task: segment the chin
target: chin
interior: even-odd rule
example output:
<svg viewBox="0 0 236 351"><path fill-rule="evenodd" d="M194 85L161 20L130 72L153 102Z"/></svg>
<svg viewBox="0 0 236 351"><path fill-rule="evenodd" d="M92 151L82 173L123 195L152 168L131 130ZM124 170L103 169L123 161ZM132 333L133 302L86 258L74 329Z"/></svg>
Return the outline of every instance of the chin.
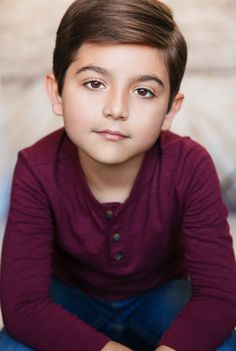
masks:
<svg viewBox="0 0 236 351"><path fill-rule="evenodd" d="M102 165L113 166L119 165L123 163L125 163L125 161L123 160L112 159L106 158L101 158L97 159L94 159L96 162Z"/></svg>

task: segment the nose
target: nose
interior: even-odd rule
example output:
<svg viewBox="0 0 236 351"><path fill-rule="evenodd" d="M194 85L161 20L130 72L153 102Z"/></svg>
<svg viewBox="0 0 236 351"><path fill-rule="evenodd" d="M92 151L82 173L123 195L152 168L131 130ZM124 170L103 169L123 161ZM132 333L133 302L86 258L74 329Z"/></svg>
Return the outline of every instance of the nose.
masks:
<svg viewBox="0 0 236 351"><path fill-rule="evenodd" d="M111 90L108 95L103 109L103 113L106 118L111 117L109 118L125 120L127 119L129 114L128 103L128 99L125 93L121 91L115 91Z"/></svg>

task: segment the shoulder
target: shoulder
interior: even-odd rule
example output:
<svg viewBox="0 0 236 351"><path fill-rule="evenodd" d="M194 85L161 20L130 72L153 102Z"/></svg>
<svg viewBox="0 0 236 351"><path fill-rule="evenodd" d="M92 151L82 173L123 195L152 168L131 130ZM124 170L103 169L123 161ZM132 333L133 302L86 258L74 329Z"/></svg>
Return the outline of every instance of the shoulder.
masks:
<svg viewBox="0 0 236 351"><path fill-rule="evenodd" d="M195 197L206 196L209 192L217 194L220 194L220 185L216 168L210 155L204 147L189 137L183 137L171 132L163 132L160 138L160 153L164 171L164 179L166 180L168 174L174 188L180 199L189 199L190 195Z"/></svg>
<svg viewBox="0 0 236 351"><path fill-rule="evenodd" d="M62 129L57 130L42 138L32 145L24 149L19 152L19 157L24 159L33 166L35 167L52 163L56 161L61 160L66 158L70 158L75 148L71 141L69 139L63 127Z"/></svg>
<svg viewBox="0 0 236 351"><path fill-rule="evenodd" d="M169 174L173 184L177 187L188 189L190 184L202 182L202 180L211 179L217 182L217 172L213 160L208 152L202 145L188 137L181 136L169 131L161 133L159 143L161 162L164 175Z"/></svg>
<svg viewBox="0 0 236 351"><path fill-rule="evenodd" d="M193 154L195 156L205 156L209 155L206 149L200 144L192 139L188 136L181 136L170 131L165 132L161 133L160 138L160 145L161 153L167 156L181 156Z"/></svg>
<svg viewBox="0 0 236 351"><path fill-rule="evenodd" d="M33 194L40 193L42 189L47 195L60 189L59 180L62 176L62 181L67 178L66 171L74 168L70 166L74 163L75 157L77 161L77 150L74 144L71 142L63 128L56 131L46 136L39 140L34 144L20 151L18 157L15 167L13 178L13 184L14 188L18 188L27 193L31 189Z"/></svg>
<svg viewBox="0 0 236 351"><path fill-rule="evenodd" d="M162 156L163 162L171 164L176 170L180 169L181 173L183 168L193 170L202 164L206 164L210 165L214 167L212 159L205 147L200 144L187 136L181 136L169 131L161 133L159 142L160 152Z"/></svg>

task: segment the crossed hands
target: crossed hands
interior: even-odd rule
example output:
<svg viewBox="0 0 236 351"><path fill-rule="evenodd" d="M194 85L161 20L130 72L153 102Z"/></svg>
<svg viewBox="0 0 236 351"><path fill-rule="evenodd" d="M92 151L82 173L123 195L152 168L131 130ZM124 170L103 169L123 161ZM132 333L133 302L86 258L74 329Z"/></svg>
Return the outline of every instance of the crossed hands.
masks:
<svg viewBox="0 0 236 351"><path fill-rule="evenodd" d="M133 351L133 350L123 345L116 342L110 341L103 347L101 351ZM159 347L154 350L156 351L175 351L175 350L166 346L159 346Z"/></svg>

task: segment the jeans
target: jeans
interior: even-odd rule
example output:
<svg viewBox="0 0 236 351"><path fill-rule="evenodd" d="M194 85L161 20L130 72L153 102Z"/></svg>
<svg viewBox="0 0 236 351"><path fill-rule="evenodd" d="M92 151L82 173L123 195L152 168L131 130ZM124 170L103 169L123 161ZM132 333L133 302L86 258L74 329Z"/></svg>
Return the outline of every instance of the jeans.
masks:
<svg viewBox="0 0 236 351"><path fill-rule="evenodd" d="M52 283L51 296L54 301L98 330L109 336L113 340L125 345L136 351L153 351L157 342L181 309L186 305L191 296L191 285L186 279L176 279L172 280L167 283L140 296L131 298L125 300L112 302L108 301L103 301L87 297L83 292L76 288L70 287L54 279ZM0 333L0 351L30 351L34 350L13 339L4 328ZM236 330L231 335L216 351L236 351Z"/></svg>

